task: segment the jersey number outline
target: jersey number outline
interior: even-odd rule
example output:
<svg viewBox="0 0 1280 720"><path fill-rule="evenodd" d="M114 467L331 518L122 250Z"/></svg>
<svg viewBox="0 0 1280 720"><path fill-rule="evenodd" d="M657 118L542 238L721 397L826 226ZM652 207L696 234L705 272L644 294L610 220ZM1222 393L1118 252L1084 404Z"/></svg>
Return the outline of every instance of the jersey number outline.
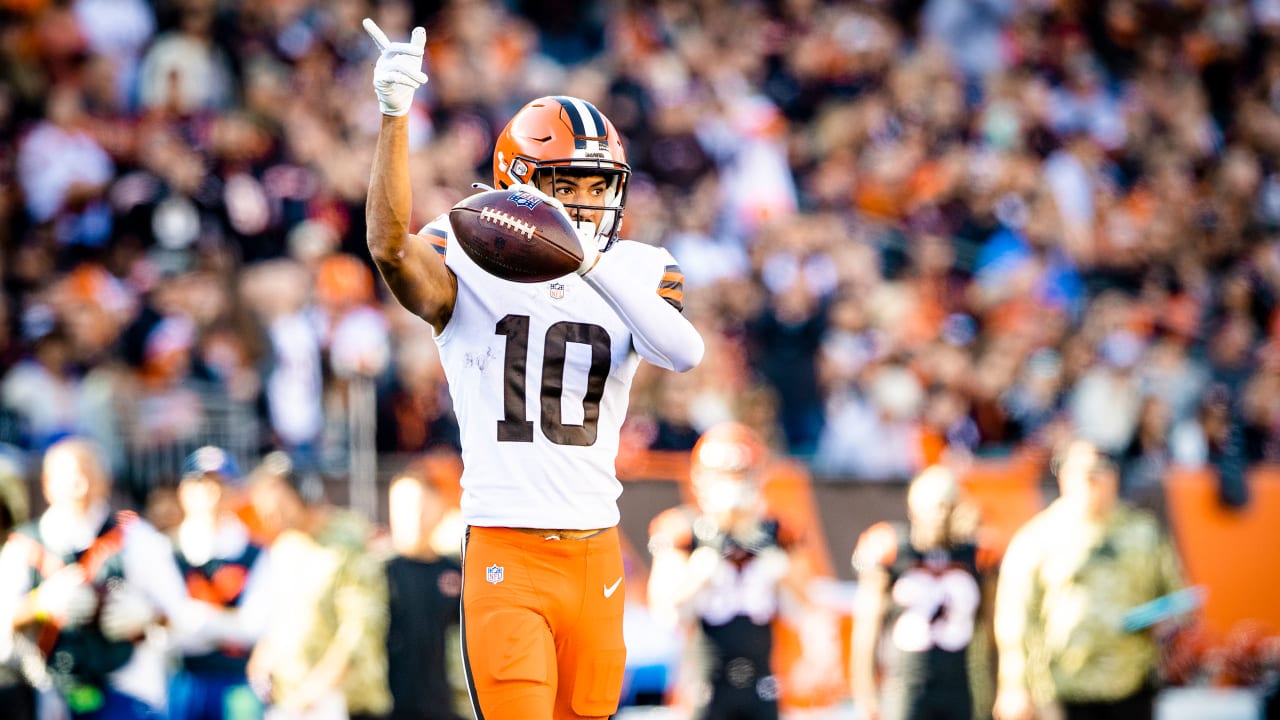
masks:
<svg viewBox="0 0 1280 720"><path fill-rule="evenodd" d="M966 648L973 637L976 611L979 605L980 591L977 582L971 573L957 568L951 568L936 576L928 571L917 569L908 570L893 584L892 599L903 609L892 627L892 640L900 650L910 652L924 652L936 646L947 651L955 652Z"/></svg>
<svg viewBox="0 0 1280 720"><path fill-rule="evenodd" d="M540 392L540 426L545 437L555 444L569 446L590 446L596 442L601 402L611 364L611 342L607 329L594 324L562 321L548 327L544 340L542 373ZM526 315L508 314L496 323L495 333L505 337L503 420L497 421L497 441L502 442L533 442L533 422L526 419L526 392L530 318ZM586 345L591 348L591 360L583 402L584 417L581 425L564 424L562 418L562 402L567 345L571 342Z"/></svg>

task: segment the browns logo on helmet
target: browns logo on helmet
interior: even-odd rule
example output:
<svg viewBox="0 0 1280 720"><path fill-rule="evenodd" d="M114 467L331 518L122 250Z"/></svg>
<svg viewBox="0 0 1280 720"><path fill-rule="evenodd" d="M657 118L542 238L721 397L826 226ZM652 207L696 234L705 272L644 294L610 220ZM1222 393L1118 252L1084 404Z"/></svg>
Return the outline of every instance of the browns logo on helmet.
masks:
<svg viewBox="0 0 1280 720"><path fill-rule="evenodd" d="M553 183L556 172L599 175L605 177L608 184L602 207L566 203L566 207L592 211L604 211L604 218L595 232L600 249L604 250L618 238L631 170L627 163L621 140L613 124L588 101L568 96L547 96L530 101L514 115L497 139L493 159L493 179L495 187L503 189L517 183L540 184L536 181L549 176Z"/></svg>

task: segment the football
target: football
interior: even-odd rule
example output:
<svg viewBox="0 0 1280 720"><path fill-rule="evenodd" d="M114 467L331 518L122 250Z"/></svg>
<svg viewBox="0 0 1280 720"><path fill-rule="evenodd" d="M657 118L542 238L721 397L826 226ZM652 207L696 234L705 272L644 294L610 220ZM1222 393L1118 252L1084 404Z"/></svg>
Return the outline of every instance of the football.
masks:
<svg viewBox="0 0 1280 720"><path fill-rule="evenodd" d="M535 195L519 190L492 190L474 194L458 202L449 213L450 223L461 247L474 262L492 275L512 281L529 283L542 282L560 277L577 270L583 259L582 250L572 225L564 212Z"/></svg>

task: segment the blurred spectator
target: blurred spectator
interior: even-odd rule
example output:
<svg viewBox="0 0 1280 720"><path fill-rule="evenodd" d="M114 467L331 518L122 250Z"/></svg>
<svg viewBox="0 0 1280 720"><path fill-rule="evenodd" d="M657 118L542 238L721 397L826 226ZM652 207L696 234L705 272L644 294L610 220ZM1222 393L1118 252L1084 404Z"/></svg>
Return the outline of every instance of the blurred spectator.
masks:
<svg viewBox="0 0 1280 720"><path fill-rule="evenodd" d="M1265 462L1272 463L1280 461L1280 407L1273 399L1280 396L1280 342L1274 339L1258 351L1257 369L1244 389L1242 397L1246 451L1251 462Z"/></svg>
<svg viewBox="0 0 1280 720"><path fill-rule="evenodd" d="M774 292L760 315L750 321L746 328L752 344L750 362L763 377L778 390L780 399L779 414L789 451L802 456L813 453L824 423L814 361L826 321L826 310L821 298L817 296L804 275L800 259L788 253L777 253L765 271L765 280Z"/></svg>
<svg viewBox="0 0 1280 720"><path fill-rule="evenodd" d="M390 529L393 554L386 562L388 590L387 671L393 701L392 720L457 720L470 710L459 706L457 687L462 684L461 669L453 658L460 656L459 616L461 591L461 567L456 557L439 555L434 538L448 509L445 498L435 483L447 481L441 477L426 477L424 469L432 467L424 462L423 469L412 469L393 477L389 490Z"/></svg>
<svg viewBox="0 0 1280 720"><path fill-rule="evenodd" d="M1164 508L1164 480L1172 466L1169 440L1172 433L1169 411L1163 400L1158 397L1148 397L1143 401L1134 438L1118 458L1120 474L1120 497L1132 503L1139 508L1153 512L1164 523L1166 519Z"/></svg>
<svg viewBox="0 0 1280 720"><path fill-rule="evenodd" d="M1243 434L1233 415L1230 393L1224 385L1214 384L1207 389L1196 416L1180 423L1172 429L1170 442L1172 455L1178 463L1193 467L1211 467L1216 470L1220 502L1229 507L1242 507L1248 502L1248 490L1244 477L1246 463Z"/></svg>
<svg viewBox="0 0 1280 720"><path fill-rule="evenodd" d="M372 269L356 257L344 254L332 254L320 261L315 278L316 318L331 369L338 378L355 376L376 377L384 371L390 360L390 353L387 323L382 313L374 305L374 279Z"/></svg>
<svg viewBox="0 0 1280 720"><path fill-rule="evenodd" d="M378 448L383 451L402 452L421 452L442 447L460 449L459 430L452 409L437 346L428 337L402 337L395 346L394 373L389 386L379 395Z"/></svg>
<svg viewBox="0 0 1280 720"><path fill-rule="evenodd" d="M659 390L661 397L656 400L656 426L650 448L657 450L691 450L698 440L699 432L693 410L693 406L697 401L694 376L682 375L683 380L669 380L661 384Z"/></svg>
<svg viewBox="0 0 1280 720"><path fill-rule="evenodd" d="M244 277L241 290L247 303L260 317L267 330L272 354L271 368L266 378L265 394L272 433L279 444L288 451L302 473L315 473L318 467L318 442L324 424L321 340L319 331L306 315L309 299L308 278L301 266L289 260L278 260L256 265Z"/></svg>
<svg viewBox="0 0 1280 720"><path fill-rule="evenodd" d="M1078 380L1068 400L1076 433L1095 444L1103 452L1115 455L1121 454L1133 439L1140 417L1142 402L1139 384L1135 375L1137 365L1143 354L1142 342L1129 332L1116 332L1107 337L1101 342L1099 363L1086 371Z"/></svg>
<svg viewBox="0 0 1280 720"><path fill-rule="evenodd" d="M230 70L220 48L215 44L212 32L216 6L214 0L184 0L177 3L178 25L174 30L160 34L145 55L140 72L139 91L141 104L144 108L161 110L181 115L203 111L224 109L231 102L233 89Z"/></svg>
<svg viewBox="0 0 1280 720"><path fill-rule="evenodd" d="M181 665L169 683L168 716L172 720L202 720L206 718L254 716L261 714L261 704L249 686L246 670L250 650L266 629L270 584L270 565L264 549L250 541L248 528L232 512L233 493L244 483L237 463L221 448L204 445L185 459L177 495L184 517L175 534L175 554L190 596L225 610L221 620L223 627L218 636L180 643Z"/></svg>
<svg viewBox="0 0 1280 720"><path fill-rule="evenodd" d="M265 533L275 538L269 546L273 565L270 613L266 633L255 648L247 666L250 681L269 706L266 717L277 720L378 717L391 710L392 698L387 683L386 631L387 627L387 584L379 563L366 549L371 534L367 523L352 513L327 504L313 492L285 454L277 451L266 456L253 474L251 493L253 507Z"/></svg>
<svg viewBox="0 0 1280 720"><path fill-rule="evenodd" d="M867 371L866 388L851 388L833 396L828 407L829 419L814 460L816 469L827 474L875 481L900 480L910 477L923 462L919 428L914 421L924 401L924 394L918 380L906 369L896 365L883 365Z"/></svg>
<svg viewBox="0 0 1280 720"><path fill-rule="evenodd" d="M154 32L156 21L152 5L142 0L75 0L73 6L80 31L84 34L88 50L109 59L116 107L134 107L136 103L135 90L141 55Z"/></svg>
<svg viewBox="0 0 1280 720"><path fill-rule="evenodd" d="M63 243L97 246L107 242L111 227L111 211L102 200L116 170L112 159L94 138L90 118L84 113L83 100L77 87L65 84L54 86L48 96L45 119L28 133L19 146L17 161L18 180L25 195L28 214L34 223L53 223L54 238Z"/></svg>
<svg viewBox="0 0 1280 720"><path fill-rule="evenodd" d="M189 601L168 541L134 513L110 509L111 478L91 443L77 437L55 442L45 454L42 477L48 508L37 520L18 527L0 552L0 587L5 588L0 614L5 624L5 644L23 651L41 653L54 693L45 693L44 700L66 708L73 718L161 718L166 701L163 643L152 629L164 622L175 637L184 638L206 630L215 613Z"/></svg>
<svg viewBox="0 0 1280 720"><path fill-rule="evenodd" d="M4 406L15 413L22 427L24 439L29 447L36 450L42 450L54 441L79 429L81 409L79 405L80 381L73 373L71 349L68 339L61 328L55 327L34 343L32 356L15 365L4 377L0 390Z"/></svg>
<svg viewBox="0 0 1280 720"><path fill-rule="evenodd" d="M1119 471L1114 462L1088 441L1076 440L1067 445L1054 462L1062 496L1020 529L1009 545L999 575L994 624L999 653L999 677L995 716L999 720L1017 720L1035 717L1036 709L1059 705L1067 718L1152 718L1154 714L1154 669L1158 654L1153 630L1123 631L1121 622L1127 610L1182 588L1182 575L1173 549L1154 517L1119 500Z"/></svg>
<svg viewBox="0 0 1280 720"><path fill-rule="evenodd" d="M971 78L980 79L999 71L1007 61L1000 39L1004 25L1014 12L1015 3L1011 0L930 0L923 3L922 28L925 37L940 39L946 45L959 68Z"/></svg>
<svg viewBox="0 0 1280 720"><path fill-rule="evenodd" d="M1005 405L1010 421L1018 425L1020 438L1034 441L1040 437L1041 431L1057 418L1063 409L1064 366L1060 354L1054 350L1043 348L1033 353L1023 367L1019 377L1011 386L1004 398Z"/></svg>
<svg viewBox="0 0 1280 720"><path fill-rule="evenodd" d="M30 509L23 466L11 452L0 452L0 536L6 541L13 530L28 520ZM21 656L11 651L0 653L0 705L16 720L34 720L36 716L35 693L23 670ZM4 543L0 541L0 550Z"/></svg>
<svg viewBox="0 0 1280 720"><path fill-rule="evenodd" d="M1178 332L1168 332L1156 338L1149 347L1138 370L1143 395L1158 397L1167 411L1170 423L1175 424L1195 415L1197 406L1205 390L1208 380L1208 370L1200 359L1192 355L1187 338Z"/></svg>
<svg viewBox="0 0 1280 720"><path fill-rule="evenodd" d="M977 511L963 500L958 483L949 469L932 465L913 480L907 494L908 525L875 524L861 535L852 558L858 581L854 612L856 620L851 662L854 696L865 720L921 720L925 718L968 720L976 715L970 676L970 645L981 628L979 608L989 609L992 599L978 567ZM976 716L985 717L990 708L978 708Z"/></svg>

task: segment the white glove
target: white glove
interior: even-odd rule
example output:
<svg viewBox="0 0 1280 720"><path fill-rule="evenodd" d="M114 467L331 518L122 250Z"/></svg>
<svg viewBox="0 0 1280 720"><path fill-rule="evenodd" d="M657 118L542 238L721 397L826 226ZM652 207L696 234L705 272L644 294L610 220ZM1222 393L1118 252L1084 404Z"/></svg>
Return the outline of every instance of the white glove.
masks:
<svg viewBox="0 0 1280 720"><path fill-rule="evenodd" d="M374 41L381 54L375 65L373 85L377 95L382 113L389 116L403 116L409 111L417 88L427 83L429 77L421 71L427 33L423 27L415 27L409 43L392 43L372 19L365 18L362 25Z"/></svg>
<svg viewBox="0 0 1280 720"><path fill-rule="evenodd" d="M589 221L576 221L572 219L562 202L542 191L534 185L523 183L515 183L509 189L513 191L521 191L534 196L559 209L569 221L582 248L583 260L576 272L580 275L586 274L595 264L600 253L596 239L596 224Z"/></svg>
<svg viewBox="0 0 1280 720"><path fill-rule="evenodd" d="M45 580L36 589L34 595L35 613L38 618L48 621L53 621L65 628L71 628L83 625L91 618L97 607L97 594L87 582L81 567L76 564L62 569Z"/></svg>
<svg viewBox="0 0 1280 720"><path fill-rule="evenodd" d="M111 640L131 640L140 637L144 632L157 618L158 614L152 602L138 589L127 583L122 583L109 592L104 604L100 620L100 627L104 636Z"/></svg>

